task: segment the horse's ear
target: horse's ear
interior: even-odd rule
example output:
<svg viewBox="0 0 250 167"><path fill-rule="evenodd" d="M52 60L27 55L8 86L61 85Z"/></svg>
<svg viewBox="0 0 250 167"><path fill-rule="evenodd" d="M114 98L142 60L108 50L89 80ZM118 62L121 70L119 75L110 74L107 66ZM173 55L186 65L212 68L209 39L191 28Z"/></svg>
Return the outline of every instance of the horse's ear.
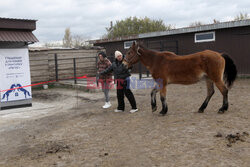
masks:
<svg viewBox="0 0 250 167"><path fill-rule="evenodd" d="M136 41L133 41L132 47L133 45L133 48L136 44Z"/></svg>

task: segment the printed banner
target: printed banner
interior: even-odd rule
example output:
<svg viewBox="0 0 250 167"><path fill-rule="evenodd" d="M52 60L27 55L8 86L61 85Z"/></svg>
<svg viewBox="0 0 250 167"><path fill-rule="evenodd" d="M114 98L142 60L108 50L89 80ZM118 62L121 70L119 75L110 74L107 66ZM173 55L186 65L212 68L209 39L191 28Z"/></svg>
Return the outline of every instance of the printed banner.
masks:
<svg viewBox="0 0 250 167"><path fill-rule="evenodd" d="M28 48L23 48L19 49L0 49L0 80L1 78L0 85L0 89L3 90L8 90L4 92L1 92L1 102L14 101L28 99L32 98L31 93L31 87L19 88L26 85L30 85L31 83L30 74L29 57ZM19 89L13 89L13 88L17 88Z"/></svg>

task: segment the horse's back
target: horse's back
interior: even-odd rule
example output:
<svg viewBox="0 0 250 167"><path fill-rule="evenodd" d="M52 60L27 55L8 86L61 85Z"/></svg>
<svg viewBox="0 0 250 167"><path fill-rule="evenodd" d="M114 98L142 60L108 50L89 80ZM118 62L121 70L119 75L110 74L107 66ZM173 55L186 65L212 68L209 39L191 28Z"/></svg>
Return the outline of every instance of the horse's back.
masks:
<svg viewBox="0 0 250 167"><path fill-rule="evenodd" d="M205 73L202 67L202 61L199 55L201 55L199 53L195 53L190 55L180 56L179 55L168 57L166 62L167 62L166 68L167 74L166 73L167 77L168 83L183 84L192 84L198 82L200 79Z"/></svg>
<svg viewBox="0 0 250 167"><path fill-rule="evenodd" d="M181 59L185 61L186 60L190 60L195 62L204 63L208 65L208 64L212 64L214 63L218 64L222 64L224 63L224 59L221 55L221 53L215 51L209 50L206 50L198 52L191 54L182 56L178 56L177 59Z"/></svg>
<svg viewBox="0 0 250 167"><path fill-rule="evenodd" d="M225 63L223 58L220 54L220 53L210 50L203 50L205 51L197 52L192 54L181 56L169 57L168 60L168 64L169 68L167 68L170 82L172 81L174 83L190 84L194 83L200 80L204 75L209 76L212 80L216 80L220 79L222 74L223 74Z"/></svg>

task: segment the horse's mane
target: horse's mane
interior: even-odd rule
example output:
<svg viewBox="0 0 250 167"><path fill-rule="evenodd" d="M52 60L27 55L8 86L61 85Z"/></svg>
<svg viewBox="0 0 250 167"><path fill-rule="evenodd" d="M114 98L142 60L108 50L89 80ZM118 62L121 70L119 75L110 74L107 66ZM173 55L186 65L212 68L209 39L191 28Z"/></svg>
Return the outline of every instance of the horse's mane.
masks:
<svg viewBox="0 0 250 167"><path fill-rule="evenodd" d="M173 52L167 51L158 51L150 49L147 48L141 45L138 46L143 49L145 51L151 55L155 55L166 56L172 56L170 57L174 56L178 56Z"/></svg>
<svg viewBox="0 0 250 167"><path fill-rule="evenodd" d="M149 53L150 55L154 55L158 53L157 52L153 50L147 48L141 45L138 45L139 47L143 49L143 51Z"/></svg>
<svg viewBox="0 0 250 167"><path fill-rule="evenodd" d="M170 57L174 56L172 57L178 56L173 52L168 51L164 51L160 53L162 53L162 55L167 56L172 56Z"/></svg>

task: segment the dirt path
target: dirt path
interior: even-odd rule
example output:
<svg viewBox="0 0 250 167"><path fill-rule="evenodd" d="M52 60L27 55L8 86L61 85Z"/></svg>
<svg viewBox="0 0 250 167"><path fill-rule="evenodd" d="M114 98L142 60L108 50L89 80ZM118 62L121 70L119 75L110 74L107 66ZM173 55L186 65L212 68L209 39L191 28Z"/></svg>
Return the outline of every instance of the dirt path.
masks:
<svg viewBox="0 0 250 167"><path fill-rule="evenodd" d="M177 85L169 85L167 99L169 109L168 114L163 117L158 114L161 106L158 94L158 110L155 114L151 112L150 99L150 90L134 90L139 112L132 114L128 113L130 107L126 100L126 113L113 113L116 106L115 90L111 94L113 106L107 110L102 109L103 101L103 93L89 93L66 89L57 89L33 91L33 108L0 111L0 166L42 167L47 166L117 166L177 166L193 167L198 166L224 166L247 167L250 163L250 113L250 80L237 80L229 95L229 111L224 114L216 114L222 102L222 98L217 89L215 94L204 113L200 115L197 111L206 96L206 90L204 82L189 86Z"/></svg>

